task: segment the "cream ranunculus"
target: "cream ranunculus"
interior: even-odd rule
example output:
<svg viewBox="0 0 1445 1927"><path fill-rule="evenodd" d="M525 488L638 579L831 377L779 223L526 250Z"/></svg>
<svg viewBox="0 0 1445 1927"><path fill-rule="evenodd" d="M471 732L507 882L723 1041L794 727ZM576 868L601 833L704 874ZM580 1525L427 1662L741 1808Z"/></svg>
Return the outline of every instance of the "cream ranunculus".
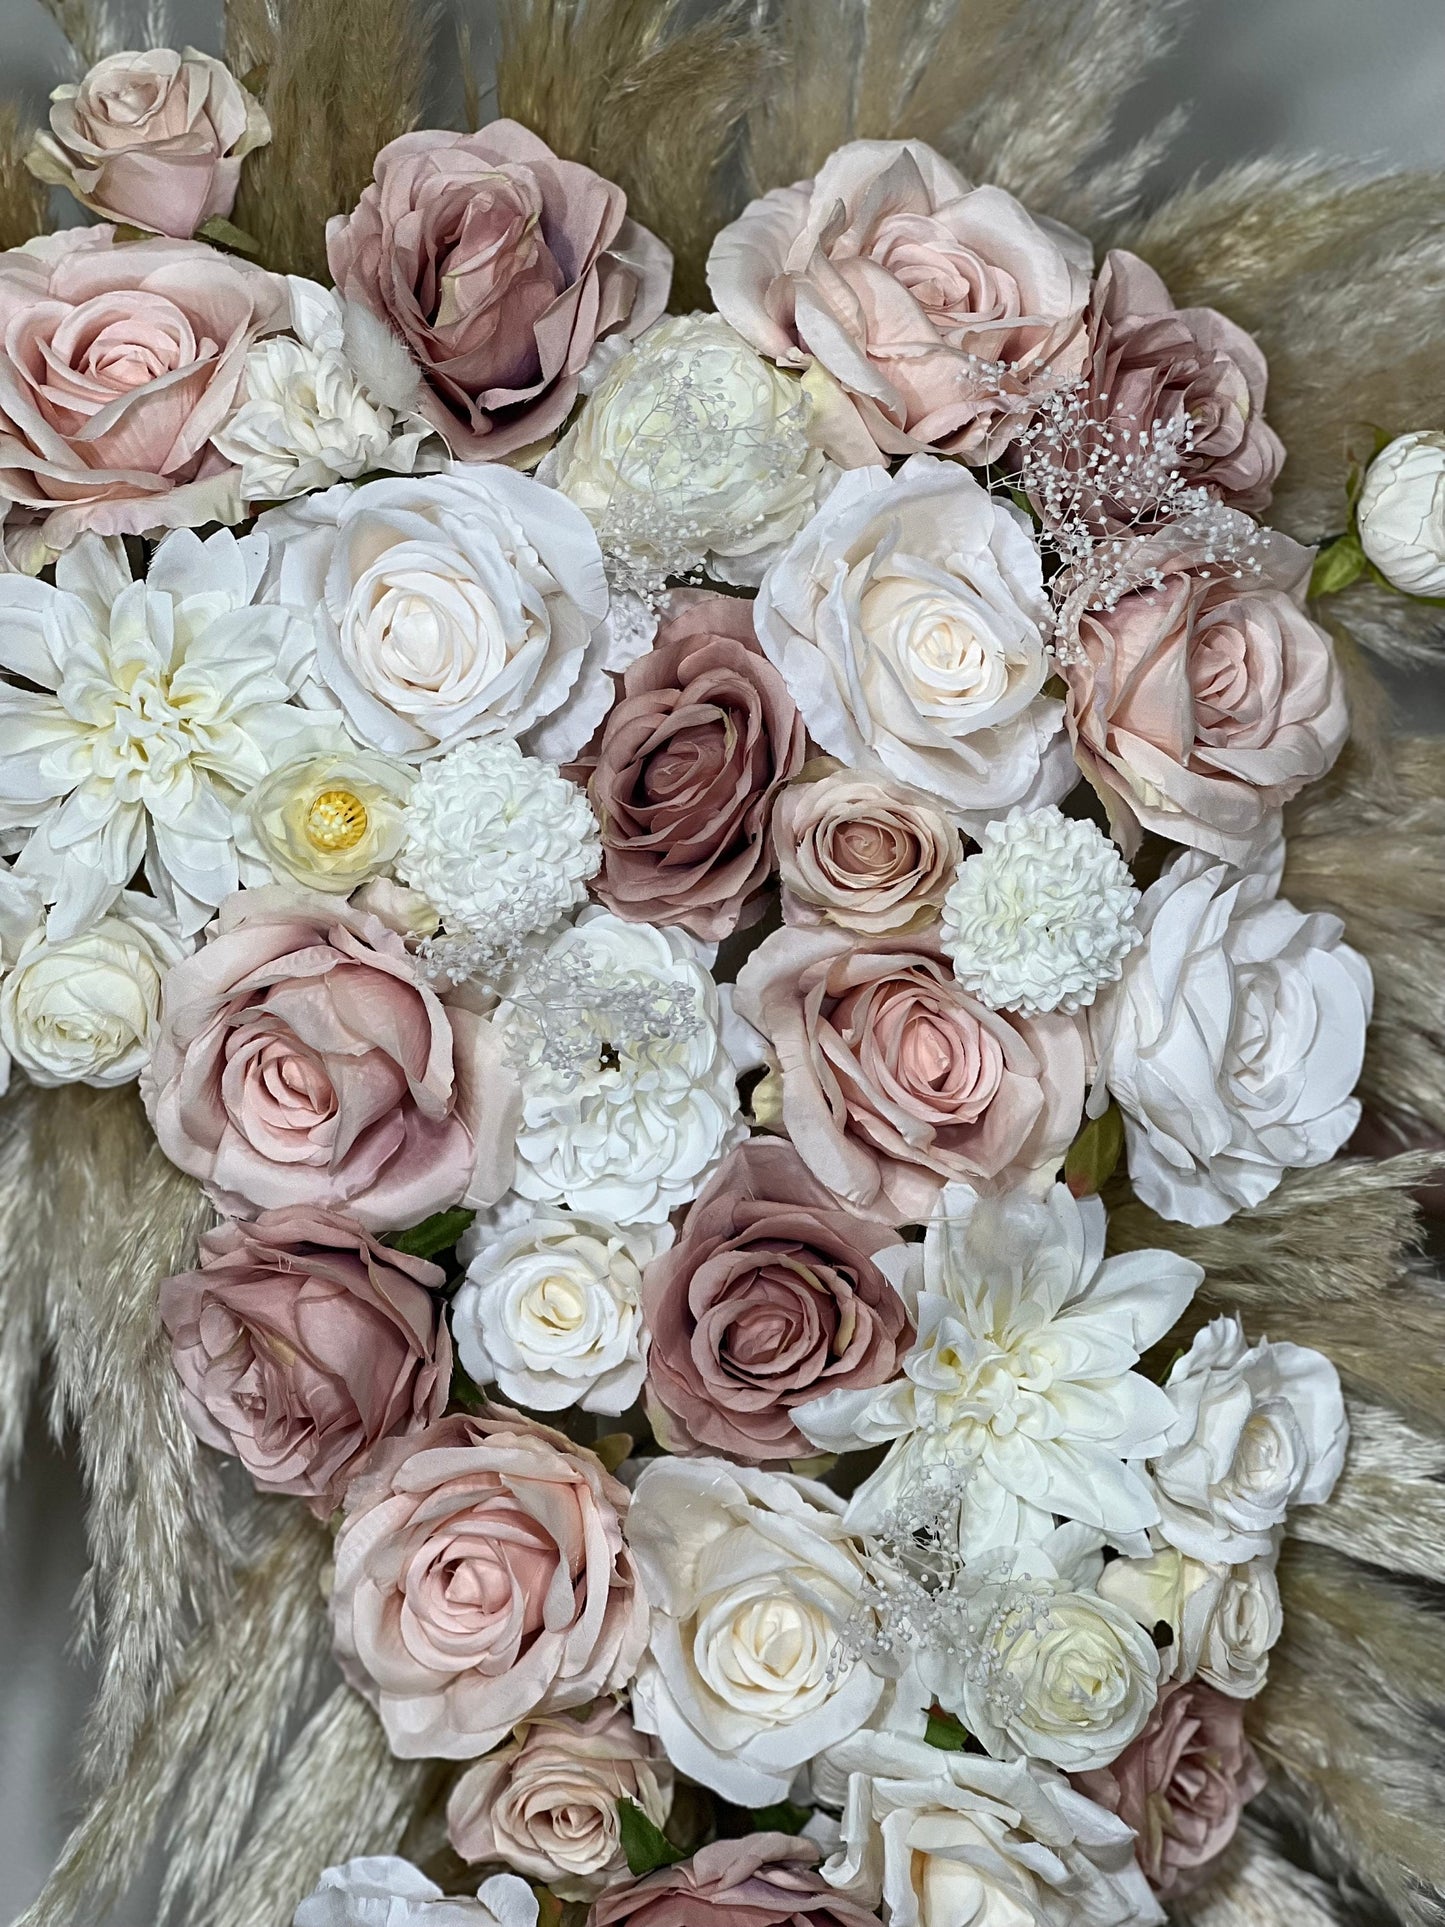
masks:
<svg viewBox="0 0 1445 1927"><path fill-rule="evenodd" d="M916 455L893 477L875 467L850 471L764 578L754 612L762 649L782 674L816 742L851 769L879 769L942 800L975 824L1014 805L1059 801L1077 776L1060 736L1062 707L1040 694L1048 673L1044 629L1047 612L1038 550L1021 512L994 499L958 464Z"/></svg>
<svg viewBox="0 0 1445 1927"><path fill-rule="evenodd" d="M392 862L406 835L403 814L414 773L406 766L362 750L341 749L302 756L271 772L250 795L236 836L241 853L265 864L278 881L293 880L306 888L345 895Z"/></svg>
<svg viewBox="0 0 1445 1927"><path fill-rule="evenodd" d="M1272 1551L1235 1566L1205 1563L1188 1557L1173 1546L1161 1545L1145 1559L1119 1559L1106 1565L1098 1583L1099 1594L1127 1611L1148 1630L1166 1623L1173 1631L1173 1644L1160 1656L1164 1676L1187 1681L1198 1678L1228 1696L1245 1699L1256 1697L1266 1682L1269 1653L1281 1635L1283 1618L1276 1574L1277 1554Z"/></svg>
<svg viewBox="0 0 1445 1927"><path fill-rule="evenodd" d="M514 1874L496 1874L482 1883L475 1898L445 1896L440 1888L411 1863L395 1856L374 1856L355 1859L324 1870L314 1891L298 1905L292 1927L537 1927L538 1901L526 1882Z"/></svg>
<svg viewBox="0 0 1445 1927"><path fill-rule="evenodd" d="M1445 596L1445 430L1431 429L1400 436L1383 449L1368 469L1358 505L1358 532L1365 554L1396 588L1410 594L1434 597Z"/></svg>
<svg viewBox="0 0 1445 1927"><path fill-rule="evenodd" d="M838 1666L838 1635L857 1604L864 1577L860 1554L843 1526L843 1501L814 1481L745 1468L717 1459L661 1459L650 1462L636 1488L626 1527L653 1610L651 1644L632 1687L634 1716L641 1729L656 1734L676 1767L740 1806L755 1807L786 1799L796 1773L822 1750L856 1732L871 1716L883 1690L883 1681L861 1663Z"/></svg>

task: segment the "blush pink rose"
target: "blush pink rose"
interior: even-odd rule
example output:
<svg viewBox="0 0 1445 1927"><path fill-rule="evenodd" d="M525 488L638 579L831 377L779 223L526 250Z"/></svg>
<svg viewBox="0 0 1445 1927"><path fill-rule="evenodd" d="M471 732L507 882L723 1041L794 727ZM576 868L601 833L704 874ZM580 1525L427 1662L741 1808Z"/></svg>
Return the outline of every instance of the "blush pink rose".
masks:
<svg viewBox="0 0 1445 1927"><path fill-rule="evenodd" d="M802 767L806 752L805 728L781 675L764 657L755 637L749 599L710 594L679 597L680 604L659 630L655 645L624 674L623 692L588 755L572 772L586 785L602 831L603 866L593 892L616 914L628 920L675 923L710 941L719 940L755 914L771 868L770 815L777 789Z"/></svg>
<svg viewBox="0 0 1445 1927"><path fill-rule="evenodd" d="M539 453L567 416L579 393L579 378L599 338L637 335L663 312L670 284L671 256L656 238L625 217L626 195L587 167L560 158L516 121L500 120L473 134L419 131L390 142L377 156L373 180L350 215L332 217L327 226L328 260L340 295L370 309L400 336L427 380L422 410L462 460L492 460Z"/></svg>
<svg viewBox="0 0 1445 1927"><path fill-rule="evenodd" d="M259 1488L308 1498L323 1517L335 1508L365 1455L381 1438L419 1430L443 1416L453 1364L450 1340L435 1292L446 1282L441 1268L384 1246L341 1213L295 1207L263 1214L251 1224L225 1223L201 1238L199 1269L168 1278L160 1288L160 1314L171 1340L186 1418L203 1442L239 1457Z"/></svg>
<svg viewBox="0 0 1445 1927"><path fill-rule="evenodd" d="M116 243L108 226L55 233L0 255L0 495L14 505L10 520L37 522L46 545L57 552L86 530L112 536L241 519L237 472L209 441L235 408L249 348L257 336L289 326L291 304L284 280L197 242L161 239Z"/></svg>
<svg viewBox="0 0 1445 1927"><path fill-rule="evenodd" d="M272 887L237 892L223 904L209 940L165 978L158 1038L141 1090L157 1137L170 1160L203 1182L224 1212L239 1217L293 1204L342 1209L372 1231L408 1226L457 1202L494 1203L510 1183L520 1102L519 1088L488 1023L468 1010L439 1001L401 939L375 917L329 898Z"/></svg>
<svg viewBox="0 0 1445 1927"><path fill-rule="evenodd" d="M61 85L51 94L50 131L38 134L26 164L41 179L67 188L86 206L106 218L179 238L188 238L209 218L229 215L236 199L242 157L270 140L270 126L262 107L220 61L188 47L182 55L169 48L114 53L93 65L78 84Z"/></svg>
<svg viewBox="0 0 1445 1927"><path fill-rule="evenodd" d="M660 1435L672 1451L720 1452L758 1463L812 1454L814 1448L792 1422L791 1407L830 1391L876 1386L894 1378L914 1332L895 1286L904 1276L910 1249L887 1224L843 1210L788 1143L759 1137L734 1150L693 1205L676 1244L647 1267L643 1284L644 1316L651 1336L648 1376L651 1393L663 1409Z"/></svg>
<svg viewBox="0 0 1445 1927"><path fill-rule="evenodd" d="M1055 1169L1080 1125L1085 1092L1085 1033L1080 1019L1056 1014L1031 1018L990 1010L958 984L933 934L857 941L838 931L786 928L770 935L744 964L736 983L736 1010L768 1039L782 1082L782 1121L797 1151L819 1182L855 1209L899 1223L924 1222L942 1185L953 1180L1012 1183Z"/></svg>
<svg viewBox="0 0 1445 1927"><path fill-rule="evenodd" d="M773 812L773 835L786 922L812 926L828 923L866 935L902 933L938 921L944 897L964 856L963 836L935 799L881 774L859 773L820 762L827 773L813 777L811 768L781 793Z"/></svg>
<svg viewBox="0 0 1445 1927"><path fill-rule="evenodd" d="M485 1754L525 1718L583 1705L628 1683L647 1641L648 1610L621 1527L630 1496L593 1455L556 1432L498 1406L482 1416L453 1415L414 1437L384 1443L347 1493L347 1514L337 1540L330 1612L337 1655L347 1680L376 1706L394 1754L404 1758L470 1759Z"/></svg>
<svg viewBox="0 0 1445 1927"><path fill-rule="evenodd" d="M599 1897L588 1920L592 1927L718 1927L878 1927L878 1917L836 1891L814 1870L820 1853L812 1841L782 1834L760 1832L736 1839L721 1839L697 1850L689 1861L661 1870L631 1884L613 1887Z"/></svg>
<svg viewBox="0 0 1445 1927"><path fill-rule="evenodd" d="M861 140L838 148L813 180L774 190L753 203L714 240L707 275L717 310L758 350L783 366L821 365L845 390L880 451L890 456L933 449L979 465L999 455L1032 413L1040 393L1080 372L1084 354L1082 318L1089 291L1091 249L1083 237L1056 223L1033 217L1004 189L972 185L935 151L919 141Z"/></svg>
<svg viewBox="0 0 1445 1927"><path fill-rule="evenodd" d="M1262 1791L1268 1777L1243 1732L1243 1704L1201 1684L1170 1682L1161 1687L1157 1704L1144 1730L1109 1767L1069 1776L1078 1790L1121 1818L1136 1832L1138 1862L1151 1888L1163 1899L1191 1891L1235 1836L1242 1807Z"/></svg>
<svg viewBox="0 0 1445 1927"><path fill-rule="evenodd" d="M1114 836L1131 855L1143 828L1230 861L1243 861L1275 811L1330 769L1348 737L1349 719L1343 681L1329 636L1303 612L1312 553L1275 531L1261 534L1258 570L1238 579L1211 569L1203 551L1163 529L1139 546L1159 582L1122 595L1113 609L1084 612L1058 665L1067 685L1066 720L1080 766L1107 806Z"/></svg>

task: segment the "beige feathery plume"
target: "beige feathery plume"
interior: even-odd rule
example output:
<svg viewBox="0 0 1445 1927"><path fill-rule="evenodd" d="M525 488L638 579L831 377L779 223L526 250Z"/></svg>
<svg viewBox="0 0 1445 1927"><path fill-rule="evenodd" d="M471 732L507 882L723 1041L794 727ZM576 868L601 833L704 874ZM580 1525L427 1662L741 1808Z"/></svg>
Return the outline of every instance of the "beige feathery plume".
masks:
<svg viewBox="0 0 1445 1927"><path fill-rule="evenodd" d="M44 232L48 225L48 189L31 174L25 163L32 137L16 106L4 100L0 105L0 251L16 247Z"/></svg>
<svg viewBox="0 0 1445 1927"><path fill-rule="evenodd" d="M28 1418L44 1355L45 1268L41 1249L34 1242L37 1226L33 1203L42 1185L36 1162L38 1119L47 1096L27 1083L12 1093L0 1111L0 1519L8 1480L19 1467Z"/></svg>
<svg viewBox="0 0 1445 1927"><path fill-rule="evenodd" d="M1350 1439L1344 1470L1329 1500L1324 1505L1295 1508L1290 1517L1290 1533L1300 1539L1332 1548L1355 1559L1414 1578L1445 1584L1445 1441L1415 1428L1386 1407L1348 1399Z"/></svg>
<svg viewBox="0 0 1445 1927"><path fill-rule="evenodd" d="M109 54L120 49L123 43L117 18L106 0L39 0L60 31L70 48L76 74L81 73Z"/></svg>
<svg viewBox="0 0 1445 1927"><path fill-rule="evenodd" d="M1199 1891L1170 1902L1169 1915L1176 1927L1347 1927L1353 1913L1337 1889L1288 1860L1273 1832L1250 1809L1226 1858Z"/></svg>

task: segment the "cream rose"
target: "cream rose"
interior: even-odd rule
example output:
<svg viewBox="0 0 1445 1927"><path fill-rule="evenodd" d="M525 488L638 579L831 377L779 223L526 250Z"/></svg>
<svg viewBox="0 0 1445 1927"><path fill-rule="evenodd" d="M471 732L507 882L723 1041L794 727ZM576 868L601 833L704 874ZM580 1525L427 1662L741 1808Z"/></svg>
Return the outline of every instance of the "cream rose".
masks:
<svg viewBox="0 0 1445 1927"><path fill-rule="evenodd" d="M265 864L278 881L293 880L306 888L345 895L393 861L405 838L404 808L414 775L406 766L360 749L304 755L272 771L249 795L236 836L241 853Z"/></svg>
<svg viewBox="0 0 1445 1927"><path fill-rule="evenodd" d="M994 498L957 464L918 455L893 476L873 467L849 472L763 580L755 608L756 630L764 652L782 674L817 744L853 771L883 771L976 818L1002 813L1010 804L1059 801L1076 777L1061 738L1062 706L1039 695L1050 669L1045 652L1046 607L1039 554L1024 516Z"/></svg>
<svg viewBox="0 0 1445 1927"><path fill-rule="evenodd" d="M1165 1678L1200 1679L1233 1698L1253 1698L1264 1688L1269 1653L1282 1634L1283 1616L1275 1570L1278 1555L1272 1551L1235 1566L1204 1564L1165 1544L1143 1559L1120 1559L1106 1565L1097 1586L1101 1596L1126 1610L1148 1630L1165 1623L1173 1630L1173 1644L1160 1656Z"/></svg>
<svg viewBox="0 0 1445 1927"><path fill-rule="evenodd" d="M1445 430L1433 429L1401 435L1384 448L1368 469L1357 509L1359 539L1367 557L1395 587L1408 594L1435 597L1445 596Z"/></svg>
<svg viewBox="0 0 1445 1927"><path fill-rule="evenodd" d="M413 1864L396 1856L360 1857L324 1870L314 1891L301 1902L295 1914L292 1927L538 1927L538 1901L524 1880L512 1874L498 1874L482 1882L475 1899L448 1896Z"/></svg>

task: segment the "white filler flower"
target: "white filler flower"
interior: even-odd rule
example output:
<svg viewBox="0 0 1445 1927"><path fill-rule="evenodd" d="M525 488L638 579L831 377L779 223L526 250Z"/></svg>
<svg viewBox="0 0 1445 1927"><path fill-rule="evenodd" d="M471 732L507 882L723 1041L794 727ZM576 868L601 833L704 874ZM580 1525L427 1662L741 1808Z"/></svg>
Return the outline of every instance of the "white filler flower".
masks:
<svg viewBox="0 0 1445 1927"><path fill-rule="evenodd" d="M1384 448L1368 469L1358 506L1358 527L1361 544L1367 556L1395 587L1409 594L1437 597L1445 595L1445 430L1423 430L1401 436Z"/></svg>
<svg viewBox="0 0 1445 1927"><path fill-rule="evenodd" d="M1092 1003L1099 986L1119 978L1124 959L1141 938L1132 918L1140 895L1118 850L1091 822L1067 818L1055 805L1028 812L1016 811L983 829L980 851L962 864L943 904L943 948L952 959L957 980L992 1008L1032 1015L1058 1010L1071 1014Z"/></svg>

